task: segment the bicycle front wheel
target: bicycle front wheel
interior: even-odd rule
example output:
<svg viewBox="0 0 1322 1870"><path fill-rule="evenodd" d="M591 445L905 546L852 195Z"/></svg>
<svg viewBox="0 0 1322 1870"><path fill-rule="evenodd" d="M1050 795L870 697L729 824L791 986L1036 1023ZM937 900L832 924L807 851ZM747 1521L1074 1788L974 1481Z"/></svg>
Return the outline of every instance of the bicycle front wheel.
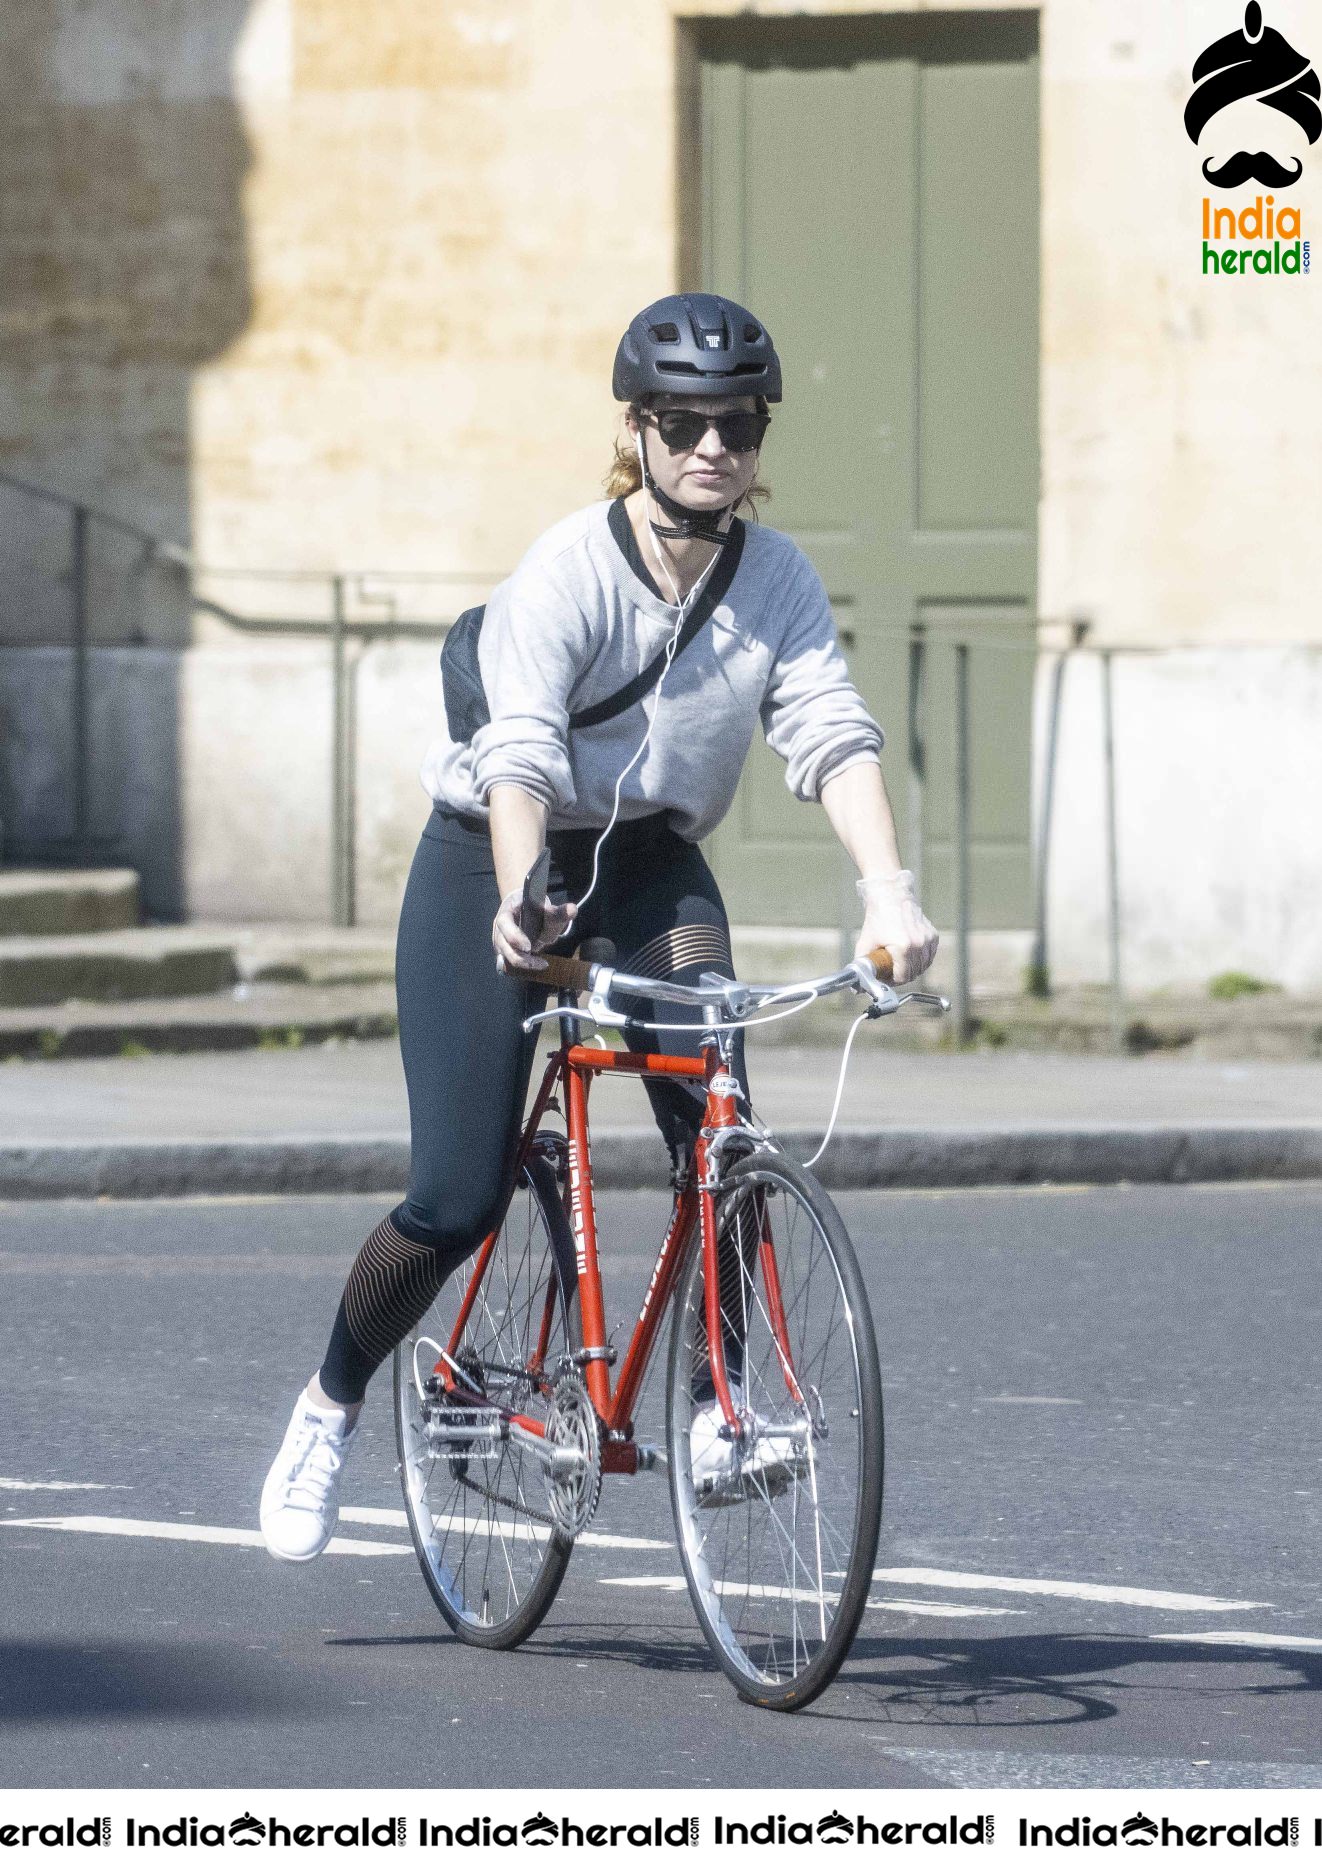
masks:
<svg viewBox="0 0 1322 1870"><path fill-rule="evenodd" d="M558 1362L576 1347L578 1325L574 1250L554 1173L543 1157L530 1158L475 1292L454 1357L467 1398L482 1405L460 1410L443 1395L433 1377L475 1278L474 1262L459 1269L394 1353L394 1401L400 1473L413 1541L429 1591L449 1626L462 1641L485 1648L511 1648L535 1631L552 1603L572 1553L572 1541L554 1530L542 1465L527 1443L500 1434L499 1418L509 1412L543 1422L549 1410Z"/></svg>
<svg viewBox="0 0 1322 1870"><path fill-rule="evenodd" d="M782 1712L805 1706L829 1685L844 1660L866 1607L879 1534L884 1464L881 1383L870 1313L854 1250L840 1216L816 1178L771 1150L759 1149L730 1166L715 1197L719 1237L721 1338L731 1393L744 1432L728 1439L714 1398L702 1253L695 1251L677 1297L671 1342L667 1404L671 1491L683 1567L700 1623L722 1669L745 1700Z"/></svg>

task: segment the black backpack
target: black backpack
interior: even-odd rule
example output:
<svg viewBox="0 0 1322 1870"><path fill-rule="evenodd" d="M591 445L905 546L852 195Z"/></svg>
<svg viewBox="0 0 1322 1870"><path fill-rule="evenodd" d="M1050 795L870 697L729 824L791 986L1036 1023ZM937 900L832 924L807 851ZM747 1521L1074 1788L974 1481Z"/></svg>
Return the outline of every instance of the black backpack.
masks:
<svg viewBox="0 0 1322 1870"><path fill-rule="evenodd" d="M486 605L480 605L463 612L447 632L440 654L444 703L450 739L464 745L491 719L477 652ZM681 630L672 661L682 653L711 616L735 576L743 549L744 527L735 520L720 559ZM604 723L631 707L654 687L666 668L666 653L663 649L642 672L616 693L590 707L571 714L569 724L571 731Z"/></svg>

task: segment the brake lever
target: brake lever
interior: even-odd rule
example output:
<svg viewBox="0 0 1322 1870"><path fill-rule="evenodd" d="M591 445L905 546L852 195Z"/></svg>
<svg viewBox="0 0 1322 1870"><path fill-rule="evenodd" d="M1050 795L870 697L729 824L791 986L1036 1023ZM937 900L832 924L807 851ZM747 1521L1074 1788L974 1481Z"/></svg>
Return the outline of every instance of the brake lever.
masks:
<svg viewBox="0 0 1322 1870"><path fill-rule="evenodd" d="M565 1018L580 1020L599 1025L603 1023L590 1009L582 1010L575 1008L553 1007L527 1017L520 1023L524 1034L530 1033L540 1024Z"/></svg>
<svg viewBox="0 0 1322 1870"><path fill-rule="evenodd" d="M894 1012L902 1003L891 985L880 980L871 962L864 956L852 962L852 968L858 988L868 995L874 1003L869 1013L874 1018L886 1013Z"/></svg>

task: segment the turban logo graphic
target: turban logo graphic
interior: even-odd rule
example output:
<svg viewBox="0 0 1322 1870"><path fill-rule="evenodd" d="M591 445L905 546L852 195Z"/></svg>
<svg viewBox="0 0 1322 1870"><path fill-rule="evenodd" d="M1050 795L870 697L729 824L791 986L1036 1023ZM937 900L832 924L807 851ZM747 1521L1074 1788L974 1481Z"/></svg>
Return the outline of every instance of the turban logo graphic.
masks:
<svg viewBox="0 0 1322 1870"><path fill-rule="evenodd" d="M1311 146L1322 133L1322 86L1310 60L1292 47L1282 34L1264 24L1259 0L1248 0L1242 29L1217 40L1200 55L1191 71L1196 87L1185 109L1184 120L1189 139L1196 144L1205 126L1224 108L1245 100L1255 100L1290 118L1303 129ZM1303 171L1298 157L1286 164L1268 152L1239 150L1227 157L1216 169L1209 158L1202 166L1203 177L1215 187L1232 188L1252 178L1275 189L1293 185Z"/></svg>

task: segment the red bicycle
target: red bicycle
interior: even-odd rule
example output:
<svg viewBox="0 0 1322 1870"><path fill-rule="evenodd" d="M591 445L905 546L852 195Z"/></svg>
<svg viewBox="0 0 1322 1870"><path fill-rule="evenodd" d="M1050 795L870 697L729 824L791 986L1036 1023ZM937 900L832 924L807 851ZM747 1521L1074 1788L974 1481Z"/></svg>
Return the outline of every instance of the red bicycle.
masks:
<svg viewBox="0 0 1322 1870"><path fill-rule="evenodd" d="M833 975L788 987L755 987L709 973L694 988L625 974L610 966L554 957L534 979L559 990L557 1005L529 1021L560 1020L562 1030L522 1133L502 1222L394 1354L394 1396L400 1468L409 1523L425 1580L442 1615L462 1641L494 1649L515 1646L540 1625L563 1579L576 1539L592 1522L604 1476L667 1466L681 1561L700 1624L719 1664L744 1699L779 1711L805 1706L834 1679L866 1608L879 1534L884 1465L881 1379L869 1308L854 1249L836 1208L813 1174L787 1158L768 1131L740 1116L730 1064L731 1034L785 1001L790 1011L828 993L851 990L869 997L872 1018L904 1003L883 979L890 958L881 950ZM588 1117L589 1087L598 1074L674 1077L704 1087L706 1111L615 1383L599 1257ZM577 1023L621 1029L631 1015L613 995L701 1008L699 1057L616 1051L576 1040ZM667 1310L670 1317L665 1451L635 1440L633 1414ZM558 1087L566 1131L542 1127Z"/></svg>

